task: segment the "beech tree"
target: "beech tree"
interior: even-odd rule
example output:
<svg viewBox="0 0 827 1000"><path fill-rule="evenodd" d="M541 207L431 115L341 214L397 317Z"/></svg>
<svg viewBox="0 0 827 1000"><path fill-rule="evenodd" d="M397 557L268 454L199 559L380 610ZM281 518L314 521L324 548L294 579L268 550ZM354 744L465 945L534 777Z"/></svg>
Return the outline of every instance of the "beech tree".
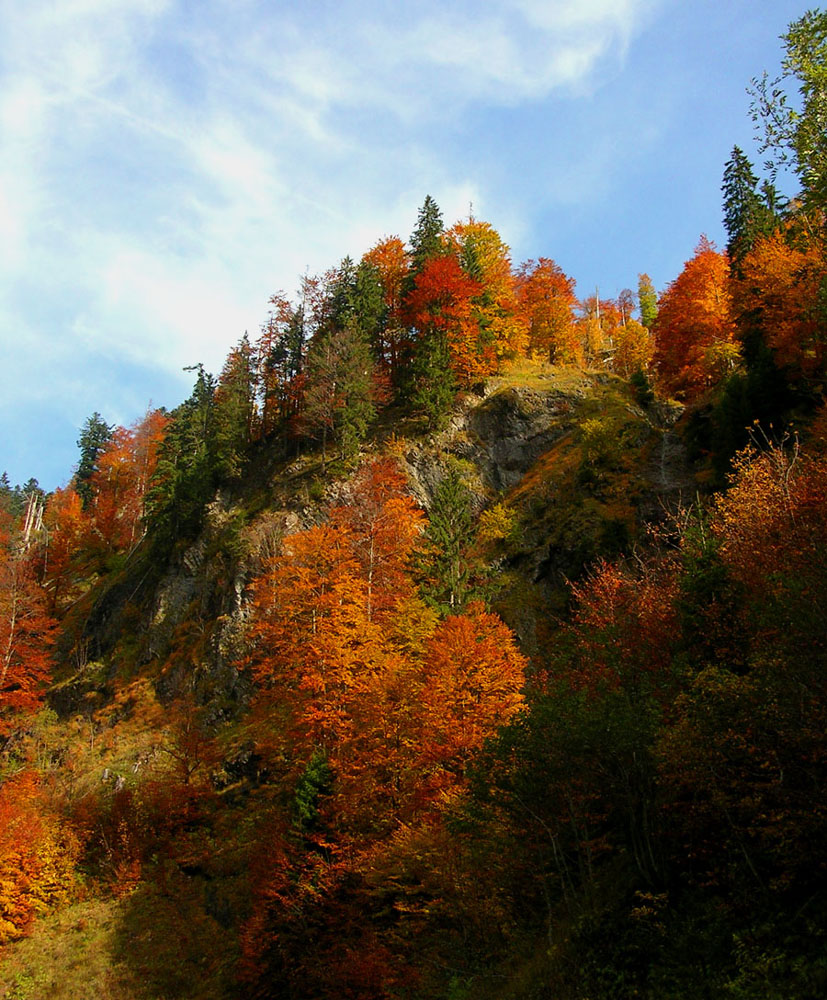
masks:
<svg viewBox="0 0 827 1000"><path fill-rule="evenodd" d="M657 295L651 280L648 274L643 273L638 275L638 300L641 323L651 332L658 314Z"/></svg>
<svg viewBox="0 0 827 1000"><path fill-rule="evenodd" d="M445 377L452 377L460 388L467 388L477 379L491 373L495 364L495 357L492 347L482 335L472 299L481 292L481 285L464 273L456 257L451 255L443 255L430 260L416 279L415 287L408 298L407 305L412 324L417 329L416 358L426 358L432 377L436 376L432 359L448 357L449 369ZM421 379L416 387L420 395L428 389L415 360L413 377Z"/></svg>
<svg viewBox="0 0 827 1000"><path fill-rule="evenodd" d="M410 259L402 240L397 237L388 237L380 241L363 256L363 262L375 268L381 287L384 305L383 322L376 334L376 349L377 359L388 368L392 382L398 384L402 366L408 359L410 340L403 318L403 297Z"/></svg>
<svg viewBox="0 0 827 1000"><path fill-rule="evenodd" d="M693 256L685 265L681 273L668 287L661 298L656 326L655 367L665 388L681 398L691 399L732 370L739 357L732 307L729 267L726 256L719 253L706 237L702 237Z"/></svg>
<svg viewBox="0 0 827 1000"><path fill-rule="evenodd" d="M90 480L95 501L88 511L91 529L109 550L131 550L143 537L146 529L145 504L148 486L156 468L159 450L169 419L158 411L148 411L144 418L128 429L119 427L114 430L111 439L101 452L98 461L98 468ZM72 510L64 504L61 509L68 522L63 526L68 528L72 517Z"/></svg>
<svg viewBox="0 0 827 1000"><path fill-rule="evenodd" d="M493 364L502 359L512 358L525 350L527 341L526 326L516 307L515 281L512 270L509 247L503 242L498 232L488 223L471 218L466 222L457 223L444 234L444 241L447 247L452 247L464 271L482 286L473 299L480 328L480 347L483 353L494 354Z"/></svg>
<svg viewBox="0 0 827 1000"><path fill-rule="evenodd" d="M79 854L79 843L66 824L61 823L43 792L38 774L31 770L26 770L4 781L0 789L0 946L21 938L28 934L35 918L70 902L77 888L74 866Z"/></svg>
<svg viewBox="0 0 827 1000"><path fill-rule="evenodd" d="M551 363L577 363L583 360L579 334L574 327L574 308L577 302L574 290L575 284L554 261L548 258L541 258L537 261L530 260L521 265L516 275L516 288L518 308L528 331L528 345L531 350L546 354Z"/></svg>
<svg viewBox="0 0 827 1000"><path fill-rule="evenodd" d="M776 365L787 370L789 377L796 381L819 376L824 370L827 321L818 305L827 270L821 250L815 242L801 239L793 241L783 232L779 231L758 239L741 264L742 278L734 288L735 302L741 314L748 317L751 324L759 329L767 346L772 350Z"/></svg>
<svg viewBox="0 0 827 1000"><path fill-rule="evenodd" d="M437 627L425 647L425 682L421 694L422 704L428 721L422 759L442 771L455 772L468 762L472 753L523 705L524 673L527 661L517 650L513 635L497 615L486 611L480 602L471 602L463 614L449 616Z"/></svg>
<svg viewBox="0 0 827 1000"><path fill-rule="evenodd" d="M412 595L412 585L408 575L408 564L423 521L422 513L407 492L405 478L394 460L387 458L370 461L363 465L354 479L345 502L331 510L331 521L348 529L354 551L362 566L363 575L367 583L367 615L370 620L378 613L386 612Z"/></svg>
<svg viewBox="0 0 827 1000"><path fill-rule="evenodd" d="M827 204L827 139L825 135L824 122L827 109L827 13L815 8L790 24L782 38L785 50L780 77L771 80L766 73L753 83L751 112L754 120L763 130L762 152L769 151L772 157L770 165L775 173L779 167L791 165L800 178L805 204L817 210L823 210ZM797 85L800 111L789 100L785 87L787 80Z"/></svg>

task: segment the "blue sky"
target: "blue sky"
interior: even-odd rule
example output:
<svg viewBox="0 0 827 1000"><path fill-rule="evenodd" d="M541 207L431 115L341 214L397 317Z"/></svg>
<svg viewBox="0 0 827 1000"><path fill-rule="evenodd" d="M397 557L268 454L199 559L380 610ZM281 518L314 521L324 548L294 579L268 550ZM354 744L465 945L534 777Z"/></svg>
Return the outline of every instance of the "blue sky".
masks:
<svg viewBox="0 0 827 1000"><path fill-rule="evenodd" d="M244 330L256 335L273 291L294 292L300 274L324 271L348 254L356 258L384 235L409 235L426 193L435 197L448 225L469 212L492 223L511 247L513 260L551 256L576 280L579 293L613 296L647 270L659 290L675 277L703 232L722 244L720 183L724 164L736 142L758 164L746 87L762 70L777 71L781 56L779 36L807 7L783 0L341 0L337 2L240 0L0 0L0 465L16 483L35 475L47 489L67 482L77 457L77 430L95 409L109 422L130 425L152 404L173 407L189 393L191 377L182 367L200 362L214 372Z"/></svg>

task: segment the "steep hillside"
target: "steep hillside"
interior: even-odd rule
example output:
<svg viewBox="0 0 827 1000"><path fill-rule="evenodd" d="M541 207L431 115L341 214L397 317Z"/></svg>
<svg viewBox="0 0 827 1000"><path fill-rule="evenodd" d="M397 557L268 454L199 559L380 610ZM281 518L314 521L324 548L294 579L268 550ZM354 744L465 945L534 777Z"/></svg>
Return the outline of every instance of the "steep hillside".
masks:
<svg viewBox="0 0 827 1000"><path fill-rule="evenodd" d="M461 396L444 431L418 434L382 441L382 431L362 456L391 453L405 472L411 497L427 512L449 464L459 467L476 518L495 507L508 525L479 552L479 562L491 579L498 605L531 654L537 655L536 625L567 600L565 581L577 578L595 559L624 553L682 500L693 497L695 486L679 437L670 429L681 410L661 404L641 409L627 383L606 374L522 363L510 376L493 379L477 394ZM107 683L165 669L157 681L166 699L196 681L200 699L243 704L251 692L236 667L245 614L245 588L287 534L324 522L329 505L348 498L349 473L324 477L319 453L281 459L278 446L271 454L263 447L253 454L244 478L221 490L206 507L204 525L196 540L169 553L166 567L144 549L136 551L123 568L87 594L69 616L62 644L63 671L49 701L63 716L97 696L106 698Z"/></svg>
<svg viewBox="0 0 827 1000"><path fill-rule="evenodd" d="M638 406L627 383L604 374L526 364L458 399L445 429L437 433L379 434L349 466L324 475L318 451L290 458L263 446L251 455L245 474L209 501L199 535L160 558L150 540L79 599L64 620L57 679L36 735L80 815L91 809L87 869L92 885L114 885L110 902L82 903L37 926L32 939L9 952L5 964L8 996L35 996L47 986L54 997L73 994L72 978L60 971L68 947L93 978L99 995L129 998L235 996L239 941L255 900L249 859L284 792L284 777L263 732L247 657L252 582L290 537L327 522L330 510L357 503L354 475L364 462L388 454L404 474L407 490L426 513L432 510L449 469L458 474L474 523L465 544L469 592L489 595L538 670L569 598L567 584L596 558L628 552L692 484L669 429L676 411ZM136 824L145 815L147 845L120 823ZM87 957L93 948L112 955L97 972ZM169 788L170 768L184 775L184 785ZM198 932L194 936L173 930L181 919ZM368 893L387 894L381 879Z"/></svg>

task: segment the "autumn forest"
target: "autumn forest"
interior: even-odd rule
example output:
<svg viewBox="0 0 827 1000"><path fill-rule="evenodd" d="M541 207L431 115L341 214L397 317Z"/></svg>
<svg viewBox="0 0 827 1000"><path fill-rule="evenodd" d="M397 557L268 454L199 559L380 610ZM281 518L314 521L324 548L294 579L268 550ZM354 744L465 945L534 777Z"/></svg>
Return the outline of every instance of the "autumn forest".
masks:
<svg viewBox="0 0 827 1000"><path fill-rule="evenodd" d="M814 11L788 26L780 79L797 97L794 111L776 81L757 80L751 102L768 162L762 171L736 146L721 171L725 248L702 235L680 273L660 292L644 272L613 300L585 292L549 256L516 264L497 229L472 215L450 225L427 196L407 241L395 235L270 299L259 333L236 342L216 376L194 360L191 395L173 410L151 409L130 427L110 426L96 411L79 430L77 464L63 489L0 482L0 995L11 1000L92 996L110 1000L367 998L393 1000L708 998L803 1000L827 995L827 686L827 135L827 15ZM784 169L797 194L785 198L776 185Z"/></svg>

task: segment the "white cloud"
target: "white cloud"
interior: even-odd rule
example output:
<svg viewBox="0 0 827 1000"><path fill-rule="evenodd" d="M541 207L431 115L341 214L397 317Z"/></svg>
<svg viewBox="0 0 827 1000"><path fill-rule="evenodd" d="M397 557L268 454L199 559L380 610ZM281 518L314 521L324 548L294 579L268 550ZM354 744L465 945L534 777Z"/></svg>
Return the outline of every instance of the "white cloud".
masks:
<svg viewBox="0 0 827 1000"><path fill-rule="evenodd" d="M84 371L72 367L74 342L79 366L93 354L170 371L200 360L214 369L244 328L255 334L270 293L283 286L289 294L306 268L322 271L348 252L356 256L387 232L407 236L426 192L438 199L447 223L466 214L471 200L478 216L486 212L484 183L468 163L450 162L445 143L471 110L486 105L505 107L590 83L602 67L622 59L629 36L653 0L501 0L483 5L468 0L394 5L379 2L293 5L221 0L184 4L182 0L31 0L5 8L0 50L0 226L0 317L5 325L24 320L52 393L76 392ZM28 390L13 377L5 385L7 410ZM8 363L23 364L17 349ZM112 400L125 391L113 383Z"/></svg>

